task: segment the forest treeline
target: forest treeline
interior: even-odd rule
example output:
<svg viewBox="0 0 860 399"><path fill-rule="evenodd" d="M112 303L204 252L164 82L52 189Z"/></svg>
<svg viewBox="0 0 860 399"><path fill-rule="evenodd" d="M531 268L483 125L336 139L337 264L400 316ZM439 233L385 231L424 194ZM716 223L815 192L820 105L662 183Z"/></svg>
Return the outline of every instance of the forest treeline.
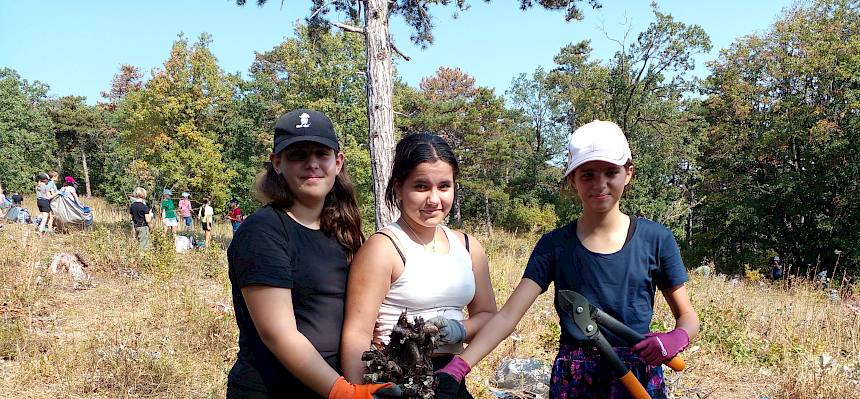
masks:
<svg viewBox="0 0 860 399"><path fill-rule="evenodd" d="M860 115L860 10L857 0L821 0L787 9L767 31L739 38L708 65L707 79L693 78L694 57L711 50L710 38L701 27L679 21L655 7L651 24L607 59L595 58L588 40L561 45L552 66L516 75L505 94L476 85L474 77L454 66L441 68L414 88L398 80L394 92L395 129L398 136L427 131L441 135L452 145L461 163L459 192L450 222L489 230L546 231L577 217L579 205L561 187L566 137L574 128L595 119L616 121L628 135L634 156L635 176L622 204L623 211L665 223L679 237L688 266L712 260L723 273L765 267L768 257L778 255L802 274L807 266L855 276L860 269L860 186L858 170ZM0 68L0 182L7 191L32 192L34 173L53 169L83 180L82 190L124 205L135 185L156 193L164 188L191 192L196 200L208 197L223 210L229 197L239 197L244 210L258 208L250 186L271 150L271 130L277 117L298 106L320 110L332 118L343 144L348 169L357 184L367 224L373 226L373 198L368 147L364 48L360 36L298 26L293 37L256 57L246 76L223 72L210 48L214 39L207 33L192 41L180 33L163 64L147 73L132 65L123 65L95 106L79 96L50 97L47 83L27 80L12 69Z"/></svg>

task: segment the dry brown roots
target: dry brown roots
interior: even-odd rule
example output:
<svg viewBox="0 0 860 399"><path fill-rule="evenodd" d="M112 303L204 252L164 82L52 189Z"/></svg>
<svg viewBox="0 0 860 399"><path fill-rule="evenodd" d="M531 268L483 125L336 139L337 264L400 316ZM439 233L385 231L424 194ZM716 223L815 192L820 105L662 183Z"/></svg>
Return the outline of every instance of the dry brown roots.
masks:
<svg viewBox="0 0 860 399"><path fill-rule="evenodd" d="M390 342L381 349L374 348L363 353L362 358L366 366L365 382L392 382L400 386L403 391L402 398L408 399L412 398L429 399L434 397L434 391L435 383L432 364L430 356L435 347L435 340L438 330L435 326L425 323L422 317L416 317L413 324L409 322L404 311L393 328L390 337Z"/></svg>

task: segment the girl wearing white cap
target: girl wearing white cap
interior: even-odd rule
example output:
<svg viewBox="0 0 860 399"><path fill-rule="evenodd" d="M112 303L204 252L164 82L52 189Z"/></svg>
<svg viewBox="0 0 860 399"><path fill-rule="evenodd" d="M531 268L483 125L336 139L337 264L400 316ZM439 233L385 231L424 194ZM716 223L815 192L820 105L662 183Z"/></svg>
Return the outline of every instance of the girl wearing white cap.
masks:
<svg viewBox="0 0 860 399"><path fill-rule="evenodd" d="M583 213L579 218L541 237L531 255L522 280L502 308L472 340L466 350L441 370L436 397L442 399L454 397L446 392L466 375L471 368L511 333L535 299L553 283L557 294L558 290L571 290L582 294L589 302L641 334L646 334L647 338L631 347L611 332L603 332L617 354L653 398L667 398L661 365L684 349L698 332L699 322L684 285L688 278L677 244L671 232L661 224L642 218L626 215L620 211L619 202L633 175L632 157L625 135L615 123L604 121L595 121L579 127L568 139L568 162L565 179L581 202ZM560 349L553 366L550 390L551 398L626 398L630 395L582 332L566 328L573 323L561 323ZM668 332L649 333L656 289L663 294L676 320L675 328Z"/></svg>

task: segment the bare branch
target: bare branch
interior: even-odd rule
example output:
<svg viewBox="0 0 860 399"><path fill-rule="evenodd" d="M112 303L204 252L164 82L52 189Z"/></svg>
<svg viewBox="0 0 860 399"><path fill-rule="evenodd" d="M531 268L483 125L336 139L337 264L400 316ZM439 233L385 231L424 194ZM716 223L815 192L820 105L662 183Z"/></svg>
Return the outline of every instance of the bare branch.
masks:
<svg viewBox="0 0 860 399"><path fill-rule="evenodd" d="M626 30L621 40L615 38L609 35L608 31L606 28L604 19L601 22L599 28L603 34L606 39L615 43L619 46L620 52L625 53L625 49L627 42L628 37L632 30L632 23L625 11L624 18L624 22L619 25L626 26Z"/></svg>
<svg viewBox="0 0 860 399"><path fill-rule="evenodd" d="M399 115L405 117L410 118L417 114L417 111L412 112L407 114L408 113L405 113L397 111L393 111L395 115Z"/></svg>
<svg viewBox="0 0 860 399"><path fill-rule="evenodd" d="M321 5L318 9L314 11L308 19L309 20L311 20L316 16L332 2L334 0L327 0L326 2ZM282 5L283 3L284 0L282 0Z"/></svg>
<svg viewBox="0 0 860 399"><path fill-rule="evenodd" d="M389 35L389 39L388 41L389 45L392 50L406 61L410 61L412 59L411 58L400 51L394 43L394 42Z"/></svg>
<svg viewBox="0 0 860 399"><path fill-rule="evenodd" d="M343 30L356 33L365 34L365 30L362 28L351 25L345 23L329 21L328 23Z"/></svg>

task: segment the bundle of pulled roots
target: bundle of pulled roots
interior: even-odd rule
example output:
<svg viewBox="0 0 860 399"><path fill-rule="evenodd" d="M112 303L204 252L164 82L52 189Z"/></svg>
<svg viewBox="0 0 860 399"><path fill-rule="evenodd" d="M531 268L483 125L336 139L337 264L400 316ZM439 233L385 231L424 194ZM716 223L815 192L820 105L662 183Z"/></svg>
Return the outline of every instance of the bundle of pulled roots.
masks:
<svg viewBox="0 0 860 399"><path fill-rule="evenodd" d="M362 358L366 366L365 382L392 382L402 387L402 398L411 399L429 399L434 398L435 383L433 366L430 357L436 345L435 340L438 333L437 327L431 324L426 324L422 317L416 317L413 323L408 322L405 310L393 327L390 337L390 342L379 349L375 347L363 353Z"/></svg>

